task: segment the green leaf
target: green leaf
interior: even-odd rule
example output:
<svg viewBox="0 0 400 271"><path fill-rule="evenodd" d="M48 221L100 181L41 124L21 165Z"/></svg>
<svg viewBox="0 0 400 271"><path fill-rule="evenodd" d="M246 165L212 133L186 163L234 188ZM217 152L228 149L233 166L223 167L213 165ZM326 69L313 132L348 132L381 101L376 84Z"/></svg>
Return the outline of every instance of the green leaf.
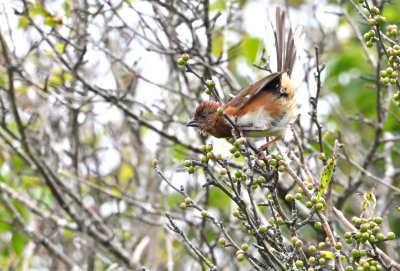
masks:
<svg viewBox="0 0 400 271"><path fill-rule="evenodd" d="M245 56L248 63L252 64L256 60L257 52L258 54L258 49L260 44L260 40L257 38L249 36L245 36L243 41L242 50L242 54Z"/></svg>
<svg viewBox="0 0 400 271"><path fill-rule="evenodd" d="M26 239L26 237L17 232L13 232L11 242L13 248L16 254L19 255L21 254L27 242Z"/></svg>
<svg viewBox="0 0 400 271"><path fill-rule="evenodd" d="M24 28L29 25L30 22L29 18L25 16L21 16L19 20L18 25L17 27L20 28Z"/></svg>
<svg viewBox="0 0 400 271"><path fill-rule="evenodd" d="M323 194L326 188L329 184L333 175L334 168L336 160L334 155L332 155L332 156L328 161L325 167L324 167L321 179L321 184L318 190L318 201Z"/></svg>

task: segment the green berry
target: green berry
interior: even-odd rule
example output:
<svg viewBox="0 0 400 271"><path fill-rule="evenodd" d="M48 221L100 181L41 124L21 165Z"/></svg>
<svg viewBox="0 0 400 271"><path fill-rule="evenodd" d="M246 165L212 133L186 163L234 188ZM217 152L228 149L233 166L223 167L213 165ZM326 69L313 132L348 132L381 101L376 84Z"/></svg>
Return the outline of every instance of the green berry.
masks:
<svg viewBox="0 0 400 271"><path fill-rule="evenodd" d="M273 195L272 194L268 194L268 197L267 195L268 200L273 200Z"/></svg>
<svg viewBox="0 0 400 271"><path fill-rule="evenodd" d="M295 243L295 246L298 247L302 247L303 243L301 240L297 240Z"/></svg>
<svg viewBox="0 0 400 271"><path fill-rule="evenodd" d="M247 251L248 249L248 245L245 243L244 242L241 246L241 248L243 251Z"/></svg>
<svg viewBox="0 0 400 271"><path fill-rule="evenodd" d="M295 245L295 244L299 239L295 236L294 235L291 239L292 244Z"/></svg>
<svg viewBox="0 0 400 271"><path fill-rule="evenodd" d="M351 232L345 232L344 236L347 240L348 239L352 238L352 236Z"/></svg>
<svg viewBox="0 0 400 271"><path fill-rule="evenodd" d="M390 77L389 82L391 85L395 85L396 83L396 79L392 78L391 79Z"/></svg>
<svg viewBox="0 0 400 271"><path fill-rule="evenodd" d="M262 234L263 233L267 231L267 227L265 225L261 225L259 228L259 230Z"/></svg>
<svg viewBox="0 0 400 271"><path fill-rule="evenodd" d="M317 205L316 203L316 210L319 211L323 210L324 206L322 203L318 203Z"/></svg>
<svg viewBox="0 0 400 271"><path fill-rule="evenodd" d="M367 41L366 44L367 47L369 48L373 47L373 42L371 41Z"/></svg>
<svg viewBox="0 0 400 271"><path fill-rule="evenodd" d="M383 233L379 233L376 235L376 239L379 241L383 241L385 238Z"/></svg>
<svg viewBox="0 0 400 271"><path fill-rule="evenodd" d="M383 84L389 84L390 81L389 78L383 78L382 81Z"/></svg>
<svg viewBox="0 0 400 271"><path fill-rule="evenodd" d="M345 270L346 271L354 271L354 268L352 266L348 265Z"/></svg>
<svg viewBox="0 0 400 271"><path fill-rule="evenodd" d="M241 155L242 154L238 151L237 151L233 154L235 158L239 158Z"/></svg>
<svg viewBox="0 0 400 271"><path fill-rule="evenodd" d="M189 56L187 53L184 53L184 55L183 53L181 57L185 62L189 60L190 57Z"/></svg>
<svg viewBox="0 0 400 271"><path fill-rule="evenodd" d="M188 167L192 166L192 162L189 160L185 160L184 162L184 166L187 167Z"/></svg>
<svg viewBox="0 0 400 271"><path fill-rule="evenodd" d="M239 210L235 209L234 209L232 213L234 217L239 217Z"/></svg>
<svg viewBox="0 0 400 271"><path fill-rule="evenodd" d="M316 247L314 246L309 246L308 251L313 254L316 252Z"/></svg>
<svg viewBox="0 0 400 271"><path fill-rule="evenodd" d="M200 160L202 163L206 163L208 160L207 156L202 156Z"/></svg>
<svg viewBox="0 0 400 271"><path fill-rule="evenodd" d="M374 235L370 235L368 239L369 242L371 243L375 242L375 236Z"/></svg>
<svg viewBox="0 0 400 271"><path fill-rule="evenodd" d="M215 85L215 81L211 80L207 80L206 83L208 87L213 88L214 88L216 84Z"/></svg>
<svg viewBox="0 0 400 271"><path fill-rule="evenodd" d="M311 202L314 204L316 204L318 202L318 198L314 196L311 198Z"/></svg>
<svg viewBox="0 0 400 271"><path fill-rule="evenodd" d="M312 202L311 201L307 201L305 204L307 208L311 209L313 206Z"/></svg>
<svg viewBox="0 0 400 271"><path fill-rule="evenodd" d="M324 265L326 261L325 258L320 258L319 261L319 265Z"/></svg>
<svg viewBox="0 0 400 271"><path fill-rule="evenodd" d="M221 245L225 245L226 243L226 239L222 237L220 239L219 237L218 243Z"/></svg>
<svg viewBox="0 0 400 271"><path fill-rule="evenodd" d="M390 231L387 235L388 240L394 240L396 237L395 233L391 232Z"/></svg>
<svg viewBox="0 0 400 271"><path fill-rule="evenodd" d="M192 166L190 167L189 167L187 171L188 171L189 174L193 174L195 170L196 169Z"/></svg>
<svg viewBox="0 0 400 271"><path fill-rule="evenodd" d="M326 157L325 153L321 152L318 157L319 160L325 160L326 158Z"/></svg>
<svg viewBox="0 0 400 271"><path fill-rule="evenodd" d="M372 19L368 19L368 25L371 26L371 27L376 25L377 24L376 20Z"/></svg>
<svg viewBox="0 0 400 271"><path fill-rule="evenodd" d="M211 91L209 88L207 88L203 91L208 95L211 95L212 92Z"/></svg>
<svg viewBox="0 0 400 271"><path fill-rule="evenodd" d="M219 174L223 176L227 174L227 170L225 168L221 168L219 171Z"/></svg>
<svg viewBox="0 0 400 271"><path fill-rule="evenodd" d="M206 156L208 160L209 159L213 159L215 157L213 152L208 152Z"/></svg>
<svg viewBox="0 0 400 271"><path fill-rule="evenodd" d="M356 249L352 249L351 251L351 255L354 257L359 257L360 254L358 250Z"/></svg>
<svg viewBox="0 0 400 271"><path fill-rule="evenodd" d="M186 204L190 204L192 202L191 198L187 197L188 198L184 198L186 199L184 200Z"/></svg>
<svg viewBox="0 0 400 271"><path fill-rule="evenodd" d="M240 253L236 256L238 261L240 262L244 260L244 258L245 258L243 253Z"/></svg>
<svg viewBox="0 0 400 271"><path fill-rule="evenodd" d="M213 145L211 144L207 144L206 146L206 150L207 152L211 152L213 149Z"/></svg>
<svg viewBox="0 0 400 271"><path fill-rule="evenodd" d="M342 243L338 242L337 242L335 246L335 247L337 250L341 250L343 246Z"/></svg>
<svg viewBox="0 0 400 271"><path fill-rule="evenodd" d="M158 165L158 160L157 159L153 159L152 162L152 163L154 166Z"/></svg>
<svg viewBox="0 0 400 271"><path fill-rule="evenodd" d="M368 223L364 223L360 225L360 230L363 232L365 232L369 230L370 229L370 225Z"/></svg>
<svg viewBox="0 0 400 271"><path fill-rule="evenodd" d="M285 200L288 202L294 201L293 200L293 195L292 194L288 194L285 196Z"/></svg>
<svg viewBox="0 0 400 271"><path fill-rule="evenodd" d="M206 152L206 145L202 145L200 148L201 153L202 152Z"/></svg>
<svg viewBox="0 0 400 271"><path fill-rule="evenodd" d="M302 194L300 193L296 193L295 196L296 201L297 200L301 200L302 198Z"/></svg>
<svg viewBox="0 0 400 271"><path fill-rule="evenodd" d="M179 204L179 208L183 210L186 210L187 208L187 204L184 202L183 202Z"/></svg>
<svg viewBox="0 0 400 271"><path fill-rule="evenodd" d="M258 160L258 165L262 168L264 168L266 165L264 161L262 160Z"/></svg>
<svg viewBox="0 0 400 271"><path fill-rule="evenodd" d="M372 13L376 15L379 14L379 10L376 6L372 6L370 9Z"/></svg>
<svg viewBox="0 0 400 271"><path fill-rule="evenodd" d="M314 228L317 229L321 229L322 225L321 222L315 222L314 224Z"/></svg>
<svg viewBox="0 0 400 271"><path fill-rule="evenodd" d="M177 64L181 66L185 64L185 60L184 62L183 58L179 58L177 61Z"/></svg>
<svg viewBox="0 0 400 271"><path fill-rule="evenodd" d="M365 250L361 250L360 249L359 254L361 257L365 257L367 254Z"/></svg>
<svg viewBox="0 0 400 271"><path fill-rule="evenodd" d="M396 101L400 101L400 93L398 90L398 92L394 94L393 99ZM382 222L382 218L379 217L380 221L379 219L380 223L376 222L376 220L379 218L375 218L375 221L377 224L381 224Z"/></svg>
<svg viewBox="0 0 400 271"><path fill-rule="evenodd" d="M295 267L302 268L304 265L303 261L299 260L297 260L295 264L297 266Z"/></svg>
<svg viewBox="0 0 400 271"><path fill-rule="evenodd" d="M312 256L309 258L309 262L312 264L314 264L316 262L316 258Z"/></svg>
<svg viewBox="0 0 400 271"><path fill-rule="evenodd" d="M201 213L202 218L203 217L207 217L208 216L208 212L206 210L202 210Z"/></svg>
<svg viewBox="0 0 400 271"><path fill-rule="evenodd" d="M352 244L353 240L351 239L347 239L344 241L348 244Z"/></svg>
<svg viewBox="0 0 400 271"><path fill-rule="evenodd" d="M275 159L271 159L269 162L270 165L272 166L276 166L277 164L277 160Z"/></svg>
<svg viewBox="0 0 400 271"><path fill-rule="evenodd" d="M284 172L285 170L285 166L282 165L278 167L278 171L280 172Z"/></svg>

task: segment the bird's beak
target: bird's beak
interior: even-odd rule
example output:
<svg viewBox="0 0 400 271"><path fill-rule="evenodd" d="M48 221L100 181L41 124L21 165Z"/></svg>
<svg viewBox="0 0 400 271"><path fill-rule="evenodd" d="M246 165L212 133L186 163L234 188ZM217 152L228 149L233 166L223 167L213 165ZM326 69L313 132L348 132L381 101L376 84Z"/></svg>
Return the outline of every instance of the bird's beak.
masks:
<svg viewBox="0 0 400 271"><path fill-rule="evenodd" d="M197 119L194 118L190 120L186 125L186 126L193 127L198 127L199 125L199 121L198 123Z"/></svg>

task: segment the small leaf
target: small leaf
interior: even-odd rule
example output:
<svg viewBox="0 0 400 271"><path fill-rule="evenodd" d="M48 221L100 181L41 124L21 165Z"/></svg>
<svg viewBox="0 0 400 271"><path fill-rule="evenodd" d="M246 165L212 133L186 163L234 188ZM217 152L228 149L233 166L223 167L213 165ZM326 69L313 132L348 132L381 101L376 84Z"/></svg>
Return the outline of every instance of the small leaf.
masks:
<svg viewBox="0 0 400 271"><path fill-rule="evenodd" d="M318 201L323 194L325 190L329 184L333 175L334 168L336 160L335 161L335 156L332 156L328 161L325 167L324 167L321 179L321 184L318 190Z"/></svg>
<svg viewBox="0 0 400 271"><path fill-rule="evenodd" d="M18 28L24 28L29 25L30 21L28 17L25 16L21 16L18 23Z"/></svg>
<svg viewBox="0 0 400 271"><path fill-rule="evenodd" d="M55 45L56 49L61 53L63 53L65 48L65 46L66 45L59 43Z"/></svg>

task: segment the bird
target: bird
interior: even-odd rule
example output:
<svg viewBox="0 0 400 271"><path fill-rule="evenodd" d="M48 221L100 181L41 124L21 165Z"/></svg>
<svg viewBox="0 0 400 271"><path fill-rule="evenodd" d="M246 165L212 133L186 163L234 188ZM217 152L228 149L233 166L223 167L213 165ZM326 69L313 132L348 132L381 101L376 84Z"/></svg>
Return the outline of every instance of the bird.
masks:
<svg viewBox="0 0 400 271"><path fill-rule="evenodd" d="M290 141L291 135L289 128L290 124L294 122L299 114L296 103L296 93L295 88L290 79L296 57L296 49L294 41L294 37L291 27L290 27L285 41L285 26L286 12L278 7L276 9L276 25L274 31L274 36L277 61L277 71L270 74L252 84L243 90L226 104L222 104L213 100L204 101L198 105L193 118L185 125L189 127L195 127L204 135L208 133L217 138L226 138L237 137L235 131L239 131L240 136L255 138L266 137L276 137L259 148L261 150L282 138L286 141Z"/></svg>

